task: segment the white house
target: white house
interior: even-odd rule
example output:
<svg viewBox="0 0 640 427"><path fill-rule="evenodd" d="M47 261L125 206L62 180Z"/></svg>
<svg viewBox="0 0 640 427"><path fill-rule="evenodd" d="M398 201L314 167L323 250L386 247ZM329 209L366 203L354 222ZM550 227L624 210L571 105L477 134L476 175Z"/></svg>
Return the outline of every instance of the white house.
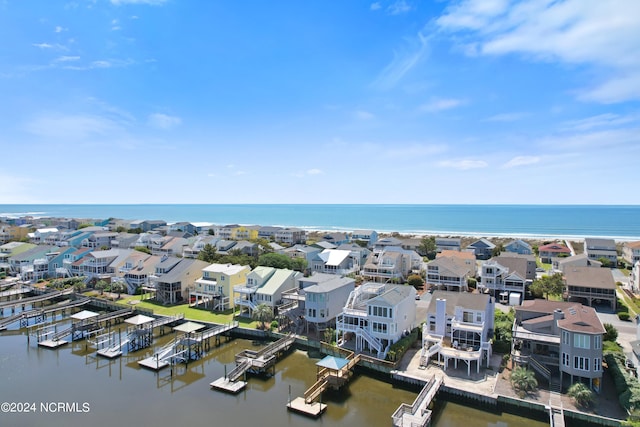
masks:
<svg viewBox="0 0 640 427"><path fill-rule="evenodd" d="M444 361L444 370L448 368L449 363L452 359L456 367L459 360L466 364L469 376L471 365L475 360L478 373L483 359L488 365L491 355L490 332L494 327L494 298L486 294L480 294L440 291L435 291L428 309L426 322L423 326L423 345L421 357L421 365L426 366L431 358L435 356Z"/></svg>
<svg viewBox="0 0 640 427"><path fill-rule="evenodd" d="M415 288L411 286L384 284L369 282L363 284L351 292L342 312L338 315L336 323L336 338L343 332L343 339L338 344L344 346L350 339L355 339L355 350L359 352L367 350L375 353L378 358L384 359L389 351L390 346L415 327L416 321L416 315Z"/></svg>
<svg viewBox="0 0 640 427"><path fill-rule="evenodd" d="M276 307L282 304L282 292L296 288L296 279L302 274L296 271L285 269L277 269L272 267L258 266L247 275L245 284L237 285L233 287L235 305L239 306L241 314L245 311L250 316L257 305L261 304L265 304L272 308L275 312Z"/></svg>
<svg viewBox="0 0 640 427"><path fill-rule="evenodd" d="M357 270L358 265L354 261L349 250L326 249L321 252L314 255L309 266L311 270L323 273L345 275Z"/></svg>

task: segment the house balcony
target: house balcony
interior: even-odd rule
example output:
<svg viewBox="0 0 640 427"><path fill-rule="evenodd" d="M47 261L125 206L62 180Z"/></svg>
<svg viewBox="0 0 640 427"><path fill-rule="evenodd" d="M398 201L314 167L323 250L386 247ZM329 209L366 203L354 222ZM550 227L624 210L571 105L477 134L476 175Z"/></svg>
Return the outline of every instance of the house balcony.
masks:
<svg viewBox="0 0 640 427"><path fill-rule="evenodd" d="M459 321L452 318L451 325L452 330L466 331L471 332L482 334L484 330L484 322L479 323Z"/></svg>
<svg viewBox="0 0 640 427"><path fill-rule="evenodd" d="M345 315L361 318L366 318L367 316L367 311L365 310L354 308L346 308L346 307L342 309L342 313Z"/></svg>
<svg viewBox="0 0 640 427"><path fill-rule="evenodd" d="M448 278L439 276L427 275L427 283L439 285L452 286L466 286L466 280L458 278Z"/></svg>
<svg viewBox="0 0 640 427"><path fill-rule="evenodd" d="M255 286L237 285L233 287L233 291L234 293L247 294L255 294L259 287Z"/></svg>

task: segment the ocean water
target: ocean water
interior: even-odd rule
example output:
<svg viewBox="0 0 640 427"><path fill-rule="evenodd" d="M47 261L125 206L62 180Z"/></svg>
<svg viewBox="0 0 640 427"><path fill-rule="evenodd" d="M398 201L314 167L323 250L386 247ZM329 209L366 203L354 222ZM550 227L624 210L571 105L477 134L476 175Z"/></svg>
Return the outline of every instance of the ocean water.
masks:
<svg viewBox="0 0 640 427"><path fill-rule="evenodd" d="M379 232L397 232L411 234L471 235L478 236L559 237L577 238L592 237L609 237L621 240L631 240L640 239L640 205L299 205L231 204L219 205L197 204L168 204L106 205L0 205L0 216L31 215L37 217L117 218L128 219L161 219L170 223L179 221L208 222L219 224L272 225L301 227L310 230L338 230L373 229Z"/></svg>

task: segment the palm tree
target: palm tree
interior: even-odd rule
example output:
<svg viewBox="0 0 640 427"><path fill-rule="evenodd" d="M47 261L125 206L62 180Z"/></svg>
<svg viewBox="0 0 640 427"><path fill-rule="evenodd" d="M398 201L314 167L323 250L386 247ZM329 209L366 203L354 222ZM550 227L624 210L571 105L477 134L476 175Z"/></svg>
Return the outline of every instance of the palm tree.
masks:
<svg viewBox="0 0 640 427"><path fill-rule="evenodd" d="M265 329L265 324L273 319L274 315L271 307L264 303L260 303L262 304L257 305L253 311L252 316L255 320L262 322L262 329Z"/></svg>
<svg viewBox="0 0 640 427"><path fill-rule="evenodd" d="M525 394L535 389L538 385L534 372L524 367L516 367L511 374L511 383L513 388L523 394Z"/></svg>
<svg viewBox="0 0 640 427"><path fill-rule="evenodd" d="M121 293L125 291L125 285L121 282L114 282L113 284L112 282L111 290L112 292L116 292L118 294L117 299L120 299L121 295Z"/></svg>
<svg viewBox="0 0 640 427"><path fill-rule="evenodd" d="M102 280L98 280L95 285L94 288L98 290L99 290L101 296L103 294L104 290L107 286L108 284L106 281Z"/></svg>
<svg viewBox="0 0 640 427"><path fill-rule="evenodd" d="M568 390L568 396L573 397L578 405L584 407L588 407L593 403L594 399L594 394L585 384L581 383L574 383Z"/></svg>

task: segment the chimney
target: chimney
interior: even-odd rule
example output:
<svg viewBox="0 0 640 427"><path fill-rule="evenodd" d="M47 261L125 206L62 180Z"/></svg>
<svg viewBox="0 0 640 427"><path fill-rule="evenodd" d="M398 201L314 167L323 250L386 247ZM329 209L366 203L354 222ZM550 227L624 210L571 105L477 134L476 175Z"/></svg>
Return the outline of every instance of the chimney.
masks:
<svg viewBox="0 0 640 427"><path fill-rule="evenodd" d="M558 321L562 320L566 317L561 309L555 309L553 313L553 318L552 331L554 335L559 334Z"/></svg>
<svg viewBox="0 0 640 427"><path fill-rule="evenodd" d="M438 298L436 301L436 319L435 334L437 335L444 336L446 331L446 299L442 298Z"/></svg>

